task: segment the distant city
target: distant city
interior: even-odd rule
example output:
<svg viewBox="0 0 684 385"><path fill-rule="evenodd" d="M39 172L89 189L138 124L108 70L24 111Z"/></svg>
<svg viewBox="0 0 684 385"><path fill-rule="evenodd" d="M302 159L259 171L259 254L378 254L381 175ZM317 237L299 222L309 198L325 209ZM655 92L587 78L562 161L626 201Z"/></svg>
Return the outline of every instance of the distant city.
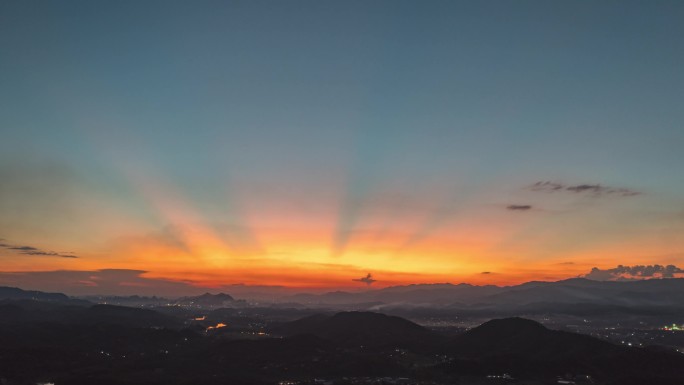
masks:
<svg viewBox="0 0 684 385"><path fill-rule="evenodd" d="M0 377L3 385L114 383L140 384L233 383L296 385L347 384L529 384L682 384L684 376L684 278L621 282L604 282L576 279L554 282L534 282L508 287L438 284L399 286L352 293L294 294L269 303L232 297L228 292L176 298L130 296L96 296L78 297L5 287L0 288Z"/></svg>

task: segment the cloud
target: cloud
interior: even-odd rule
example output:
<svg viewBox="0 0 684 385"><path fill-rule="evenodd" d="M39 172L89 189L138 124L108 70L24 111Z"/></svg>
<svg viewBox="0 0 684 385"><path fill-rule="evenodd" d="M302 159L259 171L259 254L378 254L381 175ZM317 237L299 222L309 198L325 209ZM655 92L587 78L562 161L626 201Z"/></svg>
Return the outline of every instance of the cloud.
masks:
<svg viewBox="0 0 684 385"><path fill-rule="evenodd" d="M506 207L508 210L515 211L526 211L532 209L532 206L530 205L521 205L511 204L513 205L509 205Z"/></svg>
<svg viewBox="0 0 684 385"><path fill-rule="evenodd" d="M684 270L674 265L656 265L642 265L626 266L620 265L611 269L601 269L594 267L588 274L581 276L592 280L605 281L615 281L660 278L677 278L680 274L684 274Z"/></svg>
<svg viewBox="0 0 684 385"><path fill-rule="evenodd" d="M37 251L38 249L34 247L26 246L13 246L11 247L7 247L8 249L15 250L27 251L28 252L33 251Z"/></svg>
<svg viewBox="0 0 684 385"><path fill-rule="evenodd" d="M548 181L539 181L527 187L530 190L540 192L554 193L557 192L568 192L578 194L584 194L596 196L604 196L608 195L613 196L622 196L626 197L631 196L640 195L641 193L632 189L606 186L599 184L585 184L569 185L561 183Z"/></svg>
<svg viewBox="0 0 684 385"><path fill-rule="evenodd" d="M78 256L67 254L62 254L54 252L36 251L32 252L26 252L20 253L25 255L42 256L54 256L64 258L79 258Z"/></svg>
<svg viewBox="0 0 684 385"><path fill-rule="evenodd" d="M38 256L51 256L63 258L79 258L78 256L68 253L61 253L52 251L48 251L37 248L32 246L28 246L24 245L20 246L3 243L0 243L0 247L18 252L18 253L23 255Z"/></svg>
<svg viewBox="0 0 684 385"><path fill-rule="evenodd" d="M271 300L276 297L293 294L294 289L281 286L265 285L229 284L207 287L190 280L174 280L163 278L145 277L149 273L145 270L127 269L78 270L32 271L0 272L0 286L11 286L26 289L53 292L60 292L70 295L82 296L91 295L134 295L176 297L202 294L206 292L225 292L239 298L256 298L264 300Z"/></svg>
<svg viewBox="0 0 684 385"><path fill-rule="evenodd" d="M480 274L485 275L490 275L494 273L487 271L483 271L485 272L481 272Z"/></svg>
<svg viewBox="0 0 684 385"><path fill-rule="evenodd" d="M539 181L528 187L531 191L539 191L550 192L561 191L565 189L565 186L562 184L553 182L545 181Z"/></svg>

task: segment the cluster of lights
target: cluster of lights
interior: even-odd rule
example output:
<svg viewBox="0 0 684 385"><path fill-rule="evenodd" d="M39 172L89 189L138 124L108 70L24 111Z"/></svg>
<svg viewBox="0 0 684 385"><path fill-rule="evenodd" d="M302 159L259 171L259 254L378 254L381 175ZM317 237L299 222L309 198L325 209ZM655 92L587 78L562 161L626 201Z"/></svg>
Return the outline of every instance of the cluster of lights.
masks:
<svg viewBox="0 0 684 385"><path fill-rule="evenodd" d="M663 330L670 331L679 331L684 330L684 325L679 326L681 325L672 324L671 326L665 326L664 325Z"/></svg>
<svg viewBox="0 0 684 385"><path fill-rule="evenodd" d="M267 336L270 334L261 331L259 332L250 332L242 331L241 334L254 335L263 336Z"/></svg>
<svg viewBox="0 0 684 385"><path fill-rule="evenodd" d="M210 326L205 330L209 331L209 330L222 328L227 326L226 324L222 323L218 323L218 324L214 326Z"/></svg>
<svg viewBox="0 0 684 385"><path fill-rule="evenodd" d="M487 375L487 378L490 379L513 379L513 377L509 374L505 373L501 375Z"/></svg>

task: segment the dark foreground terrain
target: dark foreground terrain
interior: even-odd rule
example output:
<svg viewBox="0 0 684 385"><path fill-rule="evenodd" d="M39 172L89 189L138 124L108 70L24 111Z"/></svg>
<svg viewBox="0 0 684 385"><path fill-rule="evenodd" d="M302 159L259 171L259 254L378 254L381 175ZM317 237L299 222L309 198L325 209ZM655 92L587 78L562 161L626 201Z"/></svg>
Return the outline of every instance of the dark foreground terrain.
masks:
<svg viewBox="0 0 684 385"><path fill-rule="evenodd" d="M94 304L62 298L21 298L0 300L0 383L4 385L23 384L265 384L369 384L373 383L474 384L550 384L563 383L630 384L684 384L684 355L668 349L652 347L641 348L621 346L589 336L548 329L536 322L520 318L495 319L461 333L447 334L430 330L402 318L369 312L347 312L310 315L294 321L252 325L259 320L223 324L204 317L188 319L186 313ZM236 310L222 309L211 314L236 314Z"/></svg>

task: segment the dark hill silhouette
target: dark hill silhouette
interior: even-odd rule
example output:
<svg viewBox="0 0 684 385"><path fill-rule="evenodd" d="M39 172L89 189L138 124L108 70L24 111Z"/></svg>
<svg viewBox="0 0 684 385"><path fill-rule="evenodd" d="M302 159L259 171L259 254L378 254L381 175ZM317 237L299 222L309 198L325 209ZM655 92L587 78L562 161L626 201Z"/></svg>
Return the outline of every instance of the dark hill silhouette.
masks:
<svg viewBox="0 0 684 385"><path fill-rule="evenodd" d="M228 294L224 293L213 294L213 295L209 293L205 293L205 294L198 296L194 297L190 297L197 301L230 301L234 301L234 298Z"/></svg>
<svg viewBox="0 0 684 385"><path fill-rule="evenodd" d="M199 296L187 297L180 298L176 303L184 306L207 307L218 308L226 306L230 306L236 301L232 296L228 294L222 293L214 294L206 293Z"/></svg>
<svg viewBox="0 0 684 385"><path fill-rule="evenodd" d="M530 359L542 359L550 356L562 358L571 358L577 355L592 357L615 354L621 352L622 348L611 343L588 336L561 331L549 330L539 323L532 320L517 318L496 319L489 321L453 339L451 351L460 356L466 356L470 358L509 354L523 356Z"/></svg>
<svg viewBox="0 0 684 385"><path fill-rule="evenodd" d="M64 294L60 293L49 293L37 291L28 291L13 287L0 287L0 300L30 300L62 302L66 302L70 300L70 298Z"/></svg>
<svg viewBox="0 0 684 385"><path fill-rule="evenodd" d="M179 322L173 318L152 310L109 305L96 305L85 309L73 308L77 311L71 316L75 316L84 323L97 324L119 324L131 327L173 327L178 326Z"/></svg>
<svg viewBox="0 0 684 385"><path fill-rule="evenodd" d="M656 383L660 380L667 384L671 380L684 378L684 356L675 352L651 350L619 346L590 336L561 331L551 330L536 322L520 318L509 318L492 320L451 339L446 350L457 358L450 368L455 371L494 372L506 372L521 376L548 375L555 373L584 373L603 379L648 378L644 383Z"/></svg>
<svg viewBox="0 0 684 385"><path fill-rule="evenodd" d="M316 378L333 378L374 376L409 377L419 380L458 383L465 376L510 373L519 378L535 380L539 383L553 383L556 376L568 373L592 375L605 385L622 384L681 384L684 377L684 355L661 349L626 348L583 335L551 330L535 322L519 318L492 320L453 338L433 332L402 318L367 312L349 312L315 315L279 325L281 335L258 337L251 334L243 338L241 334L225 335L190 329L156 328L167 318L153 311L113 306L77 307L30 300L5 302L0 308L0 379L7 379L9 384L32 384L49 381L59 384L129 384L133 385L242 384L274 384L285 379L300 380L310 383Z"/></svg>
<svg viewBox="0 0 684 385"><path fill-rule="evenodd" d="M388 354L381 354L379 349L340 347L333 342L310 334L304 334L285 338L274 338L259 340L243 340L227 341L215 344L206 353L208 362L216 362L223 368L236 373L247 373L264 376L275 374L292 378L291 376L307 378L317 377L372 376L403 375L408 372Z"/></svg>
<svg viewBox="0 0 684 385"><path fill-rule="evenodd" d="M140 327L144 328L155 327L178 327L181 323L177 319L152 310L109 305L74 306L51 302L44 302L29 300L21 300L19 301L3 301L0 305L0 324L44 324L51 323L75 325L124 325L128 327Z"/></svg>
<svg viewBox="0 0 684 385"><path fill-rule="evenodd" d="M350 346L416 346L420 344L428 344L437 340L437 335L419 325L402 318L373 312L342 312L331 315L327 314L315 315L284 324L276 328L276 332L288 336L304 334L311 334L334 342L341 345Z"/></svg>

